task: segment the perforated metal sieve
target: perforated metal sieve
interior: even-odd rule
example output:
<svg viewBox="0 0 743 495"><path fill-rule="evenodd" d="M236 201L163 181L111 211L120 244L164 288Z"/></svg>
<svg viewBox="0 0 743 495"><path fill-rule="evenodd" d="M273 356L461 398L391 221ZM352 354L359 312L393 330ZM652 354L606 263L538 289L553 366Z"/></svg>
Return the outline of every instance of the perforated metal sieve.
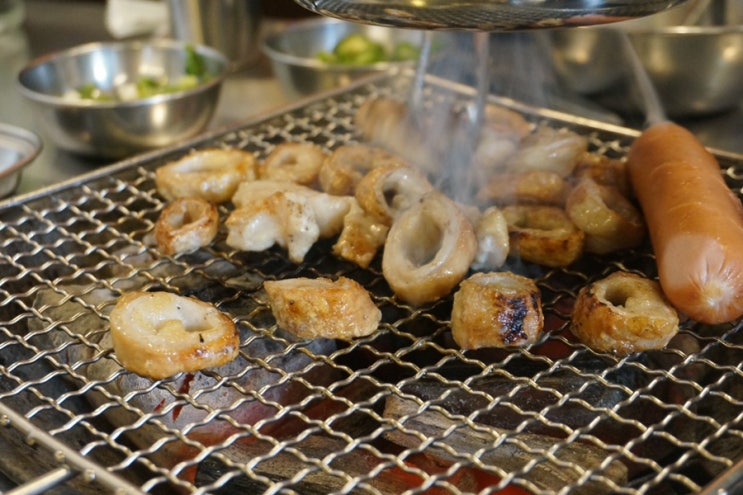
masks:
<svg viewBox="0 0 743 495"><path fill-rule="evenodd" d="M314 12L351 21L397 27L424 29L460 29L467 30L500 31L544 28L562 26L603 24L650 15L674 6L684 0L623 0L619 1L603 0L431 0L422 1L413 0L294 0L300 5Z"/></svg>
<svg viewBox="0 0 743 495"><path fill-rule="evenodd" d="M244 148L263 156L286 140L314 142L329 150L357 139L351 120L359 104L376 95L400 94L401 79L382 76L179 148L101 169L71 183L0 204L0 483L15 487L15 493L177 493L363 494L562 493L681 494L728 486L740 477L735 465L743 456L743 335L740 322L713 327L686 322L669 349L620 357L593 352L571 338L567 328L572 299L584 284L619 269L654 274L655 261L647 248L601 257L587 257L569 269L555 270L524 264L509 267L534 278L540 288L549 332L533 347L510 351L488 350L460 352L449 332L450 298L416 309L396 300L383 278L377 261L367 271L337 260L326 242L315 246L301 265L289 262L280 248L251 254L234 251L224 244L224 231L209 249L173 258L162 257L147 241L164 202L155 190L153 170L193 147L223 146ZM106 342L108 312L119 293L132 288L173 291L215 303L241 326L241 353L236 366L151 383L121 369ZM368 288L384 316L379 332L347 344L330 341L297 342L277 329L260 284L267 278L350 276ZM588 134L593 151L622 157L635 132L502 100L493 100L516 109L531 120ZM726 180L737 193L743 186L743 156L719 154ZM424 104L436 105L439 93L458 93L461 88L429 83ZM222 206L219 213L224 218L231 207Z"/></svg>

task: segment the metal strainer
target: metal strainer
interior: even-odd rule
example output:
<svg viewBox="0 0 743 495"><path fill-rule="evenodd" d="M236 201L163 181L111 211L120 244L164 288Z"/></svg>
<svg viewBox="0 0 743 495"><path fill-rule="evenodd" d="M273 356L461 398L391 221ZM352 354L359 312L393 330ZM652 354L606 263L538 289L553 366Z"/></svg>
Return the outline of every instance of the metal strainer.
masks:
<svg viewBox="0 0 743 495"><path fill-rule="evenodd" d="M294 0L301 6L319 14L351 21L397 27L421 29L450 29L496 31L503 31L577 25L588 25L610 23L654 14L677 4L683 0L490 0Z"/></svg>

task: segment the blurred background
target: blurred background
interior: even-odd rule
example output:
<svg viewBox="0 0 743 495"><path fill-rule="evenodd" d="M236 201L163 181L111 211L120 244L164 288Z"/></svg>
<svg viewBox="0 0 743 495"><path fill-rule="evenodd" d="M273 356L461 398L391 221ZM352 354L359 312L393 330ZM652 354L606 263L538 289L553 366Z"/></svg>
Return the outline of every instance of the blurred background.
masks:
<svg viewBox="0 0 743 495"><path fill-rule="evenodd" d="M17 74L31 60L88 42L171 37L214 46L230 58L230 70L209 128L214 129L237 125L319 91L343 84L369 72L368 68L340 68L318 62L317 52L330 50L354 25L339 26L298 6L293 0L0 0L0 121L36 131L39 126L17 89ZM743 140L738 139L743 126L740 104L743 94L743 31L740 25L741 0L689 0L681 6L649 18L623 23L659 88L665 106L674 119L692 129L708 146L743 153ZM636 128L643 126L644 114L634 87L634 80L609 29L574 28L490 34L490 92L572 114ZM77 176L112 161L80 156L59 149L46 138L42 153L24 171L17 193L27 192ZM472 33L466 32L443 32L437 46L443 54L430 70L471 84L475 65ZM366 32L368 36L388 43L397 42L389 32ZM456 52L456 57L446 57L446 50Z"/></svg>

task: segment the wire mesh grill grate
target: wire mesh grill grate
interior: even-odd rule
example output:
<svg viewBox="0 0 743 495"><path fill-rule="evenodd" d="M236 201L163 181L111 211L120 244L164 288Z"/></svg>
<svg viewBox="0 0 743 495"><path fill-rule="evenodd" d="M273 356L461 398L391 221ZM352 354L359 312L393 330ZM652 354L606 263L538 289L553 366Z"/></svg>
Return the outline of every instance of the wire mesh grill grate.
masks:
<svg viewBox="0 0 743 495"><path fill-rule="evenodd" d="M572 299L581 285L619 269L655 274L650 250L638 250L614 256L588 257L568 269L556 270L524 265L514 268L537 279L550 331L537 345L518 351L486 350L462 353L452 341L448 326L449 298L417 309L399 302L384 281L378 263L364 270L333 258L328 242L315 246L301 266L289 262L279 249L250 254L232 251L220 236L213 247L173 258L161 257L146 241L164 203L154 187L154 168L188 151L184 148L138 158L52 192L7 204L0 212L0 418L0 448L18 453L0 461L0 471L16 484L46 480L60 493L94 493L115 488L134 493L234 493L485 493L520 489L534 493L696 493L731 468L742 455L743 341L738 323L710 328L687 321L672 348L619 358L590 351L567 336ZM120 292L131 289L167 289L217 304L242 326L241 356L235 366L153 382L123 371L107 343L107 315ZM301 276L341 276L357 279L370 290L384 317L379 333L349 343L295 341L277 329L261 288L262 280ZM205 138L192 146L241 147L265 156L274 146L288 140L313 141L329 150L356 139L351 119L356 108L369 96L395 91L394 84L385 79L364 83L234 130ZM529 118L589 133L594 150L621 156L633 134L521 106ZM720 156L732 189L740 191L743 160Z"/></svg>

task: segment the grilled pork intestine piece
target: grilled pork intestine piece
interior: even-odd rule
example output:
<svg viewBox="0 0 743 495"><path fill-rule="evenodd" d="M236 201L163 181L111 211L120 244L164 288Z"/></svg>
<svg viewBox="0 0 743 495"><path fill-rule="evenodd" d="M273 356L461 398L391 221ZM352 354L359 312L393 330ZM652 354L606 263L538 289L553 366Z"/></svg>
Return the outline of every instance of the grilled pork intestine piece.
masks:
<svg viewBox="0 0 743 495"><path fill-rule="evenodd" d="M363 176L378 166L395 163L405 164L401 158L381 148L364 144L348 144L339 147L328 155L321 166L318 175L319 186L324 192L335 195L353 195L357 185Z"/></svg>
<svg viewBox="0 0 743 495"><path fill-rule="evenodd" d="M367 268L375 257L380 248L384 246L389 230L389 226L383 223L360 207L357 201L354 201L349 211L344 218L344 223L342 231L333 247L333 253L341 258L354 263L363 268Z"/></svg>
<svg viewBox="0 0 743 495"><path fill-rule="evenodd" d="M477 241L477 251L471 267L476 270L492 270L501 267L505 262L509 254L510 246L508 227L506 219L502 211L495 206L485 209L474 224Z"/></svg>
<svg viewBox="0 0 743 495"><path fill-rule="evenodd" d="M570 265L582 255L584 250L585 234L574 225L562 208L546 206L526 205L510 205L502 209L508 225L510 249L510 254L523 260L551 267L562 267Z"/></svg>
<svg viewBox="0 0 743 495"><path fill-rule="evenodd" d="M289 259L297 263L302 261L309 250L319 239L336 235L343 229L343 219L350 209L354 199L347 196L337 196L326 194L291 182L259 181L247 181L239 186L232 200L236 207L230 214L225 222L228 232L226 241L228 245L234 248L247 251L263 251L276 244L288 250Z"/></svg>
<svg viewBox="0 0 743 495"><path fill-rule="evenodd" d="M568 129L557 129L543 125L523 140L517 152L508 161L506 166L510 171L522 172L534 170L552 171L563 177L569 176L588 149L588 138Z"/></svg>
<svg viewBox="0 0 743 495"><path fill-rule="evenodd" d="M616 187L625 197L630 197L632 193L626 160L622 159L611 158L605 155L591 152L587 152L580 157L572 173L572 179L590 178L602 186Z"/></svg>
<svg viewBox="0 0 743 495"><path fill-rule="evenodd" d="M390 163L376 168L367 173L357 184L355 195L361 207L376 218L382 223L390 225L399 214L420 200L423 195L431 191L433 187L424 175L415 168L395 163Z"/></svg>
<svg viewBox="0 0 743 495"><path fill-rule="evenodd" d="M474 140L473 158L477 168L487 171L501 166L517 152L521 141L531 130L531 125L518 113L505 108L489 104L485 106L481 129L472 129L467 112L453 108L419 110L413 114L405 102L383 97L368 100L362 104L355 115L354 121L356 128L365 139L399 155L430 173L440 173L442 157L447 155L458 146L453 141L463 139ZM441 139L449 135L452 139Z"/></svg>
<svg viewBox="0 0 743 495"><path fill-rule="evenodd" d="M437 191L432 191L423 196L419 202L401 213L391 226L385 247L382 262L383 275L397 296L402 300L414 305L418 305L433 301L448 294L465 276L477 252L477 241L472 223L455 203Z"/></svg>
<svg viewBox="0 0 743 495"><path fill-rule="evenodd" d="M563 205L570 188L567 180L556 172L547 170L533 170L524 172L510 172L502 171L490 175L487 182L477 193L477 201L500 205L513 204L538 204L558 206Z"/></svg>
<svg viewBox="0 0 743 495"><path fill-rule="evenodd" d="M377 330L381 317L381 312L375 304L366 290L357 282L344 276L335 281L325 278L298 278L275 281L266 281L264 285L272 311L279 327L302 339L313 339L320 338L348 340L369 335Z"/></svg>
<svg viewBox="0 0 743 495"><path fill-rule="evenodd" d="M586 234L585 239L585 248L587 252L603 254L615 251L639 246L645 238L646 227L642 214L617 188L598 184L592 178L584 177L573 187L566 200L565 209L572 222Z"/></svg>
<svg viewBox="0 0 743 495"><path fill-rule="evenodd" d="M678 332L679 318L677 312L666 298L656 281L628 272L615 272L605 278L592 283L581 289L576 300L571 319L571 332L582 342L594 350L622 355L640 351L664 348Z"/></svg>
<svg viewBox="0 0 743 495"><path fill-rule="evenodd" d="M184 372L192 372L221 366L235 359L239 350L240 338L234 322L225 314L212 305L196 299L166 292L142 292L136 291L124 294L119 298L110 315L111 333L114 352L124 368L143 376L154 379L162 379Z"/></svg>
<svg viewBox="0 0 743 495"><path fill-rule="evenodd" d="M333 341L321 340L306 343L301 349L283 340L263 338L245 326L240 326L241 351L235 360L204 372L182 373L170 378L156 381L124 370L114 354L109 321L110 312L122 292L146 290L153 280L168 280L171 286L204 300L215 296L213 280L230 280L244 275L245 269L201 252L190 255L204 265L204 270L183 271L182 266L144 256L116 253L125 263L116 277L108 280L96 283L75 285L58 285L51 289L39 289L34 302L36 318L29 320L28 326L36 344L60 351L49 355L55 366L69 367L74 373L63 375L70 378L73 387L80 387L82 379L95 386L85 388L83 397L113 426L121 429L122 435L138 448L149 449L169 434L168 429L182 430L186 436L208 444L218 443L234 432L232 422L249 425L275 414L276 408L269 403L298 404L309 394L307 388L290 377L296 372L318 384L335 382L331 370L317 368L312 377L307 377L307 366L313 362L313 354L330 355L336 347ZM174 464L183 453L184 443L168 441L150 456L153 461L165 467ZM240 308L246 315L262 306L247 296ZM258 391L266 402L246 398L246 391ZM255 360L270 359L271 367L255 366ZM224 411L218 418L210 414L215 411ZM146 414L150 420L141 421Z"/></svg>
<svg viewBox="0 0 743 495"><path fill-rule="evenodd" d="M331 195L289 181L258 180L256 181L246 181L239 186L232 198L232 202L237 209L249 208L257 202L277 193L290 193L295 196L305 199L311 208L317 222L321 238L331 237L339 233L343 225L343 219L354 201L353 197Z"/></svg>
<svg viewBox="0 0 743 495"><path fill-rule="evenodd" d="M260 179L264 179L295 182L303 185L312 186L316 184L320 169L326 157L325 153L319 146L312 143L286 142L275 147L258 167L258 175Z"/></svg>
<svg viewBox="0 0 743 495"><path fill-rule="evenodd" d="M406 103L395 99L381 97L368 100L361 105L354 116L354 126L364 139L418 165L431 162L435 156L426 140L424 131L412 119Z"/></svg>
<svg viewBox="0 0 743 495"><path fill-rule="evenodd" d="M214 149L195 150L183 157L160 167L155 171L155 181L158 192L169 201L184 197L198 197L210 202L218 204L229 201L240 183L247 180L252 180L256 178L256 159L252 153L238 149Z"/></svg>
<svg viewBox="0 0 743 495"><path fill-rule="evenodd" d="M219 217L216 207L210 203L200 198L179 198L170 203L162 210L154 228L154 238L159 249L165 254L188 253L210 244L216 235L219 227Z"/></svg>
<svg viewBox="0 0 743 495"><path fill-rule="evenodd" d="M460 287L454 295L451 316L451 330L454 341L464 350L491 347L521 346L534 343L542 332L544 321L541 306L541 294L533 280L510 272L476 273L460 283Z"/></svg>
<svg viewBox="0 0 743 495"><path fill-rule="evenodd" d="M320 237L319 228L313 210L304 196L293 193L278 192L242 208L237 209L230 213L225 223L228 230L226 243L233 248L245 251L257 252L266 250L276 245L286 249L290 260L296 263L302 262L306 254Z"/></svg>

